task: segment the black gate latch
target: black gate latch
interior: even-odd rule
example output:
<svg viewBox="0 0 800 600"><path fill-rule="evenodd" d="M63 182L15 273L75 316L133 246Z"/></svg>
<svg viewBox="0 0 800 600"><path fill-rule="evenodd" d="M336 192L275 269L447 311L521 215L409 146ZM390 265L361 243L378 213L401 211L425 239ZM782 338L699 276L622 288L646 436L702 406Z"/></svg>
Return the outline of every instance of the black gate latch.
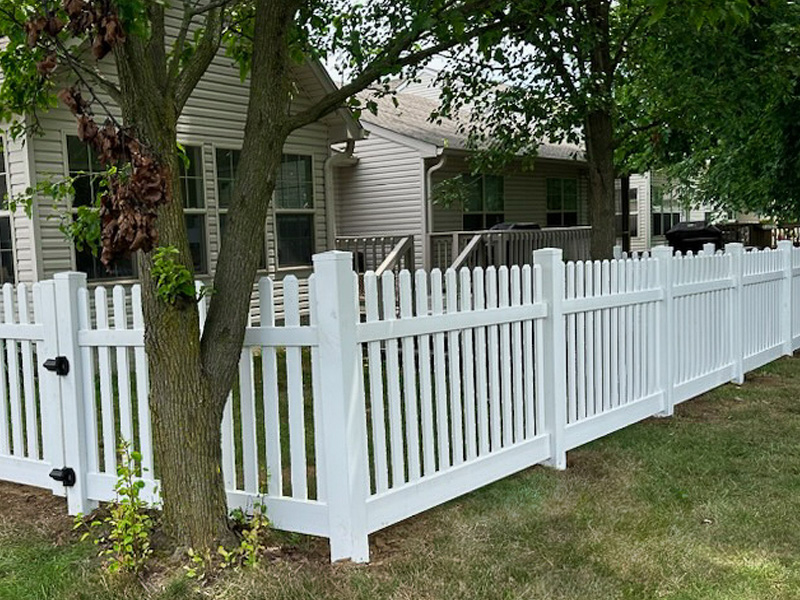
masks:
<svg viewBox="0 0 800 600"><path fill-rule="evenodd" d="M63 483L64 487L71 487L75 485L76 479L75 471L71 468L66 466L60 469L56 468L49 473L49 477L55 480Z"/></svg>
<svg viewBox="0 0 800 600"><path fill-rule="evenodd" d="M69 372L69 362L66 356L57 356L57 357L45 360L43 367L47 370L53 372L59 376L66 376Z"/></svg>

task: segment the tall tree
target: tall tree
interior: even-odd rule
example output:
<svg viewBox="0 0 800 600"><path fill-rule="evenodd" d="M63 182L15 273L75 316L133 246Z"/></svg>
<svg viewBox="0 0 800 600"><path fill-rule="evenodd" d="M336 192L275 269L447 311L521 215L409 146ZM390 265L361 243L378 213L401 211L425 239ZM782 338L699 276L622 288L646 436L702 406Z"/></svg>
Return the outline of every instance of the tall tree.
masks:
<svg viewBox="0 0 800 600"><path fill-rule="evenodd" d="M676 185L676 193L687 203L704 204L731 211L748 211L792 221L800 221L800 131L796 122L800 103L800 11L796 3L770 0L758 3L737 18L693 23L681 9L665 14L639 49L623 99L637 110L631 113L640 125L639 133L628 140L626 150L631 166L653 165L663 170Z"/></svg>
<svg viewBox="0 0 800 600"><path fill-rule="evenodd" d="M616 239L615 176L629 172L626 162L626 141L643 129L649 130L651 125L638 118L637 108L633 103L620 101L631 75L630 59L648 39L652 29L665 15L679 7L684 19L694 24L725 18L731 12L746 10L748 0L727 0L710 6L703 1L648 0L557 0L542 11L536 2L515 2L513 11L522 27L511 31L501 44L475 43L470 53L453 53L443 78L445 85L443 111L468 110L481 117L472 120L471 140L481 152L483 166L493 168L516 155L533 155L540 140L585 144L589 173L589 221L592 226L591 255L598 258L610 256Z"/></svg>
<svg viewBox="0 0 800 600"><path fill-rule="evenodd" d="M80 137L94 148L107 170L108 190L100 204L102 259L107 264L136 249L142 282L153 435L167 532L179 543L202 549L228 537L226 501L221 471L220 429L224 405L237 371L268 209L288 134L347 104L356 92L454 45L504 24L505 5L487 0L384 0L361 4L340 0L307 2L300 0L184 0L175 7L181 23L176 33L167 33L167 2L138 0L0 0L0 35L9 39L0 53L2 116L27 115L34 124L33 110L51 107L63 69L81 85L60 91L60 99L76 114ZM202 336L199 328L197 303L190 285L165 290L155 276L167 269L182 282L194 280L180 195L176 124L190 96L223 44L249 76L250 94L240 163L214 279L214 290ZM294 104L291 62L332 55L351 73L349 84L298 110ZM116 78L105 77L97 66L97 60L113 61ZM166 253L156 262L153 251L157 246L177 249L174 257Z"/></svg>

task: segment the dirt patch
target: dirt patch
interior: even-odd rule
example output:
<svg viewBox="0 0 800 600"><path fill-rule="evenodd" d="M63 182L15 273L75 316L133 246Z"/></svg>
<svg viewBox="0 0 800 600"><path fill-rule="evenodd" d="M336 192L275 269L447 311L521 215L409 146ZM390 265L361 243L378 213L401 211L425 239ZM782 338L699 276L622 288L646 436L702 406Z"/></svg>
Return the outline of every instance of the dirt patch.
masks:
<svg viewBox="0 0 800 600"><path fill-rule="evenodd" d="M71 538L73 525L73 518L68 515L65 499L54 495L49 491L6 482L0 482L0 535L16 531L34 533L51 539L54 543L59 544L66 542Z"/></svg>

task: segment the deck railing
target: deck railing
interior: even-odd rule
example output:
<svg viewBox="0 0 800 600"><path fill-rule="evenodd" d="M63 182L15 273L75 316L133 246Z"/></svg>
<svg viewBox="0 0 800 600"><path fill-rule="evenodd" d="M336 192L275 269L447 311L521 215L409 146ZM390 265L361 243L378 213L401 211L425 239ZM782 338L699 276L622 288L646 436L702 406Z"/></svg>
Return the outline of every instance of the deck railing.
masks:
<svg viewBox="0 0 800 600"><path fill-rule="evenodd" d="M585 260L589 258L591 226L566 228L548 228L537 230L477 231L459 231L434 233L430 234L432 266L440 269L468 267L506 266L530 264L533 251L546 247L562 248L566 260Z"/></svg>
<svg viewBox="0 0 800 600"><path fill-rule="evenodd" d="M402 269L414 271L414 235L396 235L394 236L341 236L336 238L335 243L336 249L353 253L354 269L357 273L362 274L368 271L383 272L387 270L398 271Z"/></svg>

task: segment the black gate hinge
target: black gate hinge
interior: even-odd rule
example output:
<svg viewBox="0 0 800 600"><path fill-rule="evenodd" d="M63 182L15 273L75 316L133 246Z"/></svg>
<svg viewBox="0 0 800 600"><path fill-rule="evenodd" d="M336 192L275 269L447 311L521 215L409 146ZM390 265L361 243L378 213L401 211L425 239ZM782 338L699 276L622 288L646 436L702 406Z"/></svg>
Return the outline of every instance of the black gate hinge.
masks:
<svg viewBox="0 0 800 600"><path fill-rule="evenodd" d="M76 481L76 475L73 469L65 466L60 469L56 468L49 473L49 477L55 480L63 483L64 487L71 487L75 485Z"/></svg>

